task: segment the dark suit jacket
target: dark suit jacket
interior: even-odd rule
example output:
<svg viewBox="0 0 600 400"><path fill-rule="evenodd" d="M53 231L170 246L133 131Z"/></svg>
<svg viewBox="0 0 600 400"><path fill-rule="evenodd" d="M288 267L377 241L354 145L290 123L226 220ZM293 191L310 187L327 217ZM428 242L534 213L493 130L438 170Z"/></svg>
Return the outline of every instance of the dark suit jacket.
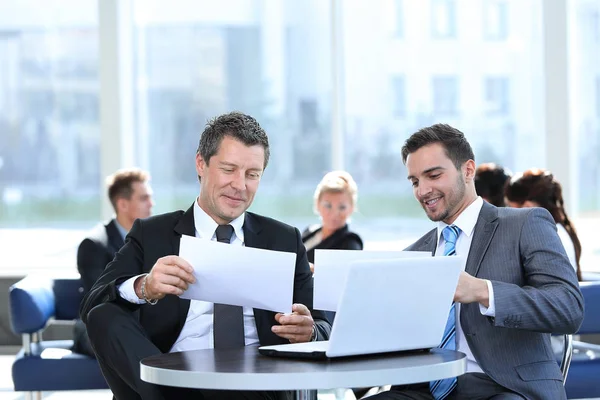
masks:
<svg viewBox="0 0 600 400"><path fill-rule="evenodd" d="M105 225L100 224L91 232L90 236L84 239L79 246L77 254L77 267L82 280L85 293L89 292L106 267L113 259L118 250L123 246L124 242L114 219Z"/></svg>
<svg viewBox="0 0 600 400"><path fill-rule="evenodd" d="M193 206L185 212L179 211L155 216L142 220L137 219L127 237L126 244L121 248L92 289L84 298L80 311L83 321L87 323L87 315L93 307L105 302L116 302L133 311L139 310L139 320L153 343L163 352L168 352L181 332L187 317L190 301L173 295L168 295L153 306L145 304L141 305L130 303L120 297L117 287L126 280L140 274L149 272L158 258L168 255L178 255L181 234L195 236ZM296 253L296 262L293 301L305 305L312 310L313 298L313 282L304 247L298 230L275 220L247 212L243 226L245 246ZM274 312L254 308L254 316L261 345L268 345L289 343L286 339L280 338L271 331L271 327L276 324ZM326 340L329 336L331 326L320 311L311 312L317 328L317 340Z"/></svg>
<svg viewBox="0 0 600 400"><path fill-rule="evenodd" d="M475 227L466 265L466 273L492 282L495 301L495 318L487 317L481 314L478 303L461 304L460 322L470 349L482 370L495 381L529 399L566 399L560 371L550 344L550 333L562 334L576 333L583 319L583 299L578 285L577 278L558 236L555 223L548 211L541 208L518 209L508 208L499 208L484 202ZM410 250L435 252L437 245L437 232L435 228L406 249Z"/></svg>
<svg viewBox="0 0 600 400"><path fill-rule="evenodd" d="M308 261L314 263L314 253L315 249L328 249L351 250L363 250L363 242L359 235L350 231L347 224L346 224L324 240L320 242L317 246L307 250ZM302 240L304 243L316 234L321 231L322 227L317 225L306 228L302 235Z"/></svg>

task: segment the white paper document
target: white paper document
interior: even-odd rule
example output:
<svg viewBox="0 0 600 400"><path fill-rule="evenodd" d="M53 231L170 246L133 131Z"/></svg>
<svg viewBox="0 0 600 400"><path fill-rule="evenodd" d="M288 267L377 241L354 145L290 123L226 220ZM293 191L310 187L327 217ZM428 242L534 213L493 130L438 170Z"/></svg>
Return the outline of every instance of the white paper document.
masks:
<svg viewBox="0 0 600 400"><path fill-rule="evenodd" d="M296 254L292 253L238 246L183 235L180 242L179 256L192 265L196 281L179 297L189 299L263 309L277 312L290 313L292 309Z"/></svg>
<svg viewBox="0 0 600 400"><path fill-rule="evenodd" d="M383 260L403 258L432 257L432 252L403 251L371 251L365 250L361 251L351 250L334 250L316 249L314 260L314 309L332 311L337 311L339 300L344 288L348 272L353 261L374 260Z"/></svg>

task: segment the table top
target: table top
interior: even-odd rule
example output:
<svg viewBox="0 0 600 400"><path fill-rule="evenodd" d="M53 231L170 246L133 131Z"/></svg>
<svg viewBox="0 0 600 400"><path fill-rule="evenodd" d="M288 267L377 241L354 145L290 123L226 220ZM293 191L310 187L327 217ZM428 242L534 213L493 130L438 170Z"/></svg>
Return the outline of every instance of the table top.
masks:
<svg viewBox="0 0 600 400"><path fill-rule="evenodd" d="M218 350L208 349L155 355L141 360L141 379L150 383L172 386L202 389L243 390L283 390L326 389L346 387L360 387L417 383L452 377L464 374L466 367L466 357L463 353L440 349L433 349L429 351L394 353L355 357L349 357L318 361L264 356L259 354L256 346L249 346L239 349Z"/></svg>

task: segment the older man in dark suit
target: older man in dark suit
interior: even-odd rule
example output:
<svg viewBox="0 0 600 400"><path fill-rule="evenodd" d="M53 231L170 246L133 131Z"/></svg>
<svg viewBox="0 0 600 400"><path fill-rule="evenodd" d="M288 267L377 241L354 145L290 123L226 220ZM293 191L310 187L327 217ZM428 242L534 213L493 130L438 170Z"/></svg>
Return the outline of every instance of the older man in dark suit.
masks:
<svg viewBox="0 0 600 400"><path fill-rule="evenodd" d="M196 168L201 188L200 195L187 211L178 211L136 221L124 245L85 298L81 310L81 316L88 326L91 341L106 379L117 399L153 399L176 398L219 399L269 399L286 398L288 394L271 392L225 392L185 390L148 384L140 379L139 361L145 357L160 353L208 348L228 348L256 344L265 345L328 339L331 326L321 312L311 311L313 290L312 276L298 229L248 211L269 158L269 147L267 135L253 117L239 113L229 113L210 121L202 134L196 157ZM192 267L178 255L181 235L193 235L205 240L218 240L234 246L245 246L296 253L292 315L283 315L264 310L237 307L178 298L194 280Z"/></svg>
<svg viewBox="0 0 600 400"><path fill-rule="evenodd" d="M497 208L478 197L474 186L475 166L473 151L462 133L448 125L438 124L414 133L405 143L402 153L415 196L431 220L439 225L406 250L429 251L436 256L462 256L465 261L465 270L461 273L446 327L441 347L461 351L467 355L467 373L457 378L400 387L378 395L373 399L566 399L561 373L550 344L550 333L563 334L576 332L583 319L583 300L574 271L561 244L553 219L544 208L520 209Z"/></svg>
<svg viewBox="0 0 600 400"><path fill-rule="evenodd" d="M99 224L79 246L77 254L77 267L83 283L84 293L88 293L109 262L113 260L114 256L124 243L124 239L136 219L149 217L153 206L151 189L149 183L149 176L146 172L136 168L119 170L106 179L109 199L115 212L115 217L106 224ZM81 321L77 321L74 330L74 351L96 357L90 345L85 326Z"/></svg>

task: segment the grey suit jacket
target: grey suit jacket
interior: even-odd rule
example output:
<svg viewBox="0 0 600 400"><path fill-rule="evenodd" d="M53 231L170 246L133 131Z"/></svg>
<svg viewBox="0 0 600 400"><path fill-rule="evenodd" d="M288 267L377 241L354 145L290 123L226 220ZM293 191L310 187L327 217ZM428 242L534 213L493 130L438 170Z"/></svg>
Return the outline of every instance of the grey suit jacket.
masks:
<svg viewBox="0 0 600 400"><path fill-rule="evenodd" d="M461 305L460 322L470 349L482 370L497 383L530 399L566 399L561 373L550 344L550 333L560 334L575 333L583 320L583 300L574 271L558 236L555 223L548 211L541 208L516 209L510 208L499 208L484 202L475 227L466 266L466 273L492 282L495 301L495 318L487 317L481 314L478 303ZM433 255L437 246L437 230L433 229L406 250L431 251Z"/></svg>

